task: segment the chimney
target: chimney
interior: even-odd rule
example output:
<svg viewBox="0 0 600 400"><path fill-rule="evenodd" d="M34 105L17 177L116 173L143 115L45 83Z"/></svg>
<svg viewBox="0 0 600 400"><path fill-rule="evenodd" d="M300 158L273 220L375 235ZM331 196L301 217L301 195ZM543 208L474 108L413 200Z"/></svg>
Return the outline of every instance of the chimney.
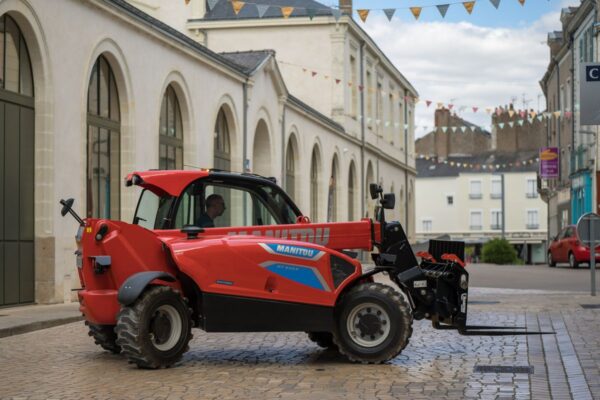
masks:
<svg viewBox="0 0 600 400"><path fill-rule="evenodd" d="M339 0L339 8L342 13L343 14L352 16L353 6L352 4L352 0Z"/></svg>

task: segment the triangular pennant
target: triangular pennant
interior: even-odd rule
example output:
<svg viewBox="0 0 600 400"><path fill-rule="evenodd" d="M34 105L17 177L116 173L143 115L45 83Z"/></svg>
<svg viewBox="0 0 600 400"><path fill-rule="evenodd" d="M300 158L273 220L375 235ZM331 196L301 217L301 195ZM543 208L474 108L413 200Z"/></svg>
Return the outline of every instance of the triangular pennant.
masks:
<svg viewBox="0 0 600 400"><path fill-rule="evenodd" d="M340 79L335 79L336 84L338 84L342 81Z"/></svg>
<svg viewBox="0 0 600 400"><path fill-rule="evenodd" d="M432 103L432 101L428 100L426 100L426 106L429 107Z"/></svg>
<svg viewBox="0 0 600 400"><path fill-rule="evenodd" d="M510 117L512 118L514 116L515 112L514 110L510 109L508 112Z"/></svg>
<svg viewBox="0 0 600 400"><path fill-rule="evenodd" d="M526 111L521 110L519 111L519 115L521 118L525 118L526 114Z"/></svg>
<svg viewBox="0 0 600 400"><path fill-rule="evenodd" d="M448 127L444 126L442 127L441 128L444 133L446 133L447 132L447 128Z"/></svg>
<svg viewBox="0 0 600 400"><path fill-rule="evenodd" d="M492 108L486 108L486 112L488 115L491 114L492 110L493 112Z"/></svg>
<svg viewBox="0 0 600 400"><path fill-rule="evenodd" d="M268 10L270 6L268 5L262 4L258 4L256 5L258 12L259 18L262 18L265 14L267 10Z"/></svg>
<svg viewBox="0 0 600 400"><path fill-rule="evenodd" d="M472 107L473 112L476 113L477 113L477 112L479 108L477 107Z"/></svg>
<svg viewBox="0 0 600 400"><path fill-rule="evenodd" d="M414 16L416 20L418 20L422 10L422 7L410 7L410 10L413 15Z"/></svg>
<svg viewBox="0 0 600 400"><path fill-rule="evenodd" d="M244 6L245 4L245 2L237 0L233 0L231 4L232 4L232 7L235 14L238 15L238 14Z"/></svg>
<svg viewBox="0 0 600 400"><path fill-rule="evenodd" d="M521 120L517 121L520 126L523 126L525 121L526 120Z"/></svg>
<svg viewBox="0 0 600 400"><path fill-rule="evenodd" d="M556 111L553 113L556 118L559 118L561 114L561 111Z"/></svg>
<svg viewBox="0 0 600 400"><path fill-rule="evenodd" d="M460 128L463 134L464 132L465 134L467 127L463 126L462 126Z"/></svg>
<svg viewBox="0 0 600 400"><path fill-rule="evenodd" d="M439 102L437 104L437 108L440 109L443 107L443 103Z"/></svg>
<svg viewBox="0 0 600 400"><path fill-rule="evenodd" d="M543 121L544 115L539 115L536 117L539 122L542 122Z"/></svg>
<svg viewBox="0 0 600 400"><path fill-rule="evenodd" d="M455 106L452 104L448 104L448 109L451 110L453 110L451 109Z"/></svg>
<svg viewBox="0 0 600 400"><path fill-rule="evenodd" d="M409 124L404 124L404 129L408 129L409 128Z"/></svg>
<svg viewBox="0 0 600 400"><path fill-rule="evenodd" d="M385 127L389 127L389 123L390 125L389 121L385 121L384 125Z"/></svg>
<svg viewBox="0 0 600 400"><path fill-rule="evenodd" d="M499 5L501 0L490 0L490 1L495 8L498 9Z"/></svg>
<svg viewBox="0 0 600 400"><path fill-rule="evenodd" d="M316 71L312 71L311 73L312 77L314 77L318 74L317 73Z"/></svg>
<svg viewBox="0 0 600 400"><path fill-rule="evenodd" d="M341 17L341 10L339 9L333 8L331 11L334 18L337 23Z"/></svg>
<svg viewBox="0 0 600 400"><path fill-rule="evenodd" d="M308 8L307 7L306 12L310 20L312 20L316 14L316 9Z"/></svg>
<svg viewBox="0 0 600 400"><path fill-rule="evenodd" d="M208 4L209 11L213 9L219 1L220 0L208 0L207 4Z"/></svg>
<svg viewBox="0 0 600 400"><path fill-rule="evenodd" d="M457 129L457 127L453 126L455 127L451 127L453 133L455 133Z"/></svg>
<svg viewBox="0 0 600 400"><path fill-rule="evenodd" d="M505 123L498 123L499 128L502 129L504 128Z"/></svg>
<svg viewBox="0 0 600 400"><path fill-rule="evenodd" d="M467 1L462 3L465 9L468 13L469 14L471 14L475 4L475 1Z"/></svg>
<svg viewBox="0 0 600 400"><path fill-rule="evenodd" d="M525 0L518 0L521 5L524 6L525 2Z"/></svg>
<svg viewBox="0 0 600 400"><path fill-rule="evenodd" d="M283 6L285 7L281 7L281 12L284 19L286 19L291 15L294 10L294 7L288 6Z"/></svg>
<svg viewBox="0 0 600 400"><path fill-rule="evenodd" d="M356 10L359 16L363 23L366 22L370 10L366 9L358 9Z"/></svg>
<svg viewBox="0 0 600 400"><path fill-rule="evenodd" d="M362 85L358 85L358 87L359 91L363 91L364 87Z"/></svg>
<svg viewBox="0 0 600 400"><path fill-rule="evenodd" d="M384 13L390 22L396 10L396 9L391 8L393 9L383 9L383 10Z"/></svg>
<svg viewBox="0 0 600 400"><path fill-rule="evenodd" d="M514 122L513 121L509 121L511 122L508 122L508 125L512 128L514 126Z"/></svg>
<svg viewBox="0 0 600 400"><path fill-rule="evenodd" d="M441 4L436 6L442 17L443 18L444 18L450 5L448 4Z"/></svg>

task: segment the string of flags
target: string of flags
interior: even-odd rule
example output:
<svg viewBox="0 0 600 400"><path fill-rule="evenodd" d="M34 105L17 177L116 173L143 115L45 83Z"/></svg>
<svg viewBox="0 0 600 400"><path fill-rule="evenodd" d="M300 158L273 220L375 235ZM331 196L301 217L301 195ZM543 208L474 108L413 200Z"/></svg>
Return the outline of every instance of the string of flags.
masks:
<svg viewBox="0 0 600 400"><path fill-rule="evenodd" d="M462 5L466 12L471 15L477 3L488 1L497 9L498 9L502 0L473 0L469 1L459 1L433 5L400 7L392 8L379 8L357 9L356 12L361 21L365 22L372 11L382 11L390 22L398 10L408 10L417 21L421 15L423 9L436 8L443 19L451 6ZM342 11L339 7L317 8L310 8L293 6L261 4L239 0L225 0L231 3L232 9L237 16L243 8L249 5L256 7L259 18L262 18L270 8L279 8L282 17L285 19L289 18L295 10L303 10L311 20L316 16L318 11L329 11L337 22L342 17ZM208 9L212 10L220 0L208 0ZM525 5L526 0L516 0L521 6Z"/></svg>
<svg viewBox="0 0 600 400"><path fill-rule="evenodd" d="M445 164L457 168L475 170L491 170L491 171L515 167L537 164L539 161L539 157L533 157L518 161L506 163L481 163L459 162L454 160L440 159L435 156L424 155L422 154L417 154L417 158L426 160L436 164Z"/></svg>

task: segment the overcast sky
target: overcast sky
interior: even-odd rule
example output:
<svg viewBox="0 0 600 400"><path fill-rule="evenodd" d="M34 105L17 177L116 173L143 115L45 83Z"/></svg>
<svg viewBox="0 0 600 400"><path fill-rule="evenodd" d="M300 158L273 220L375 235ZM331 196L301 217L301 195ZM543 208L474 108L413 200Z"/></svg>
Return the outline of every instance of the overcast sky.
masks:
<svg viewBox="0 0 600 400"><path fill-rule="evenodd" d="M417 22L406 7L433 5L452 1L436 0L407 0L403 2L383 0L354 0L354 9L400 7L390 23L382 11L373 10L369 15L366 23L357 20L416 89L422 101L417 105L416 124L416 136L420 137L432 129L436 102L452 103L461 117L488 128L491 120L484 108L509 104L514 96L516 108L523 108L523 95L528 103L528 108L544 110L545 102L539 84L549 62L549 50L546 44L547 32L560 29L560 9L565 6L579 4L579 0L526 0L525 6L521 6L517 0L502 0L497 11L489 0L478 0L471 15L467 14L462 4L452 4L443 20L435 6L423 10L420 18ZM434 103L427 109L424 100L430 100ZM480 108L475 114L472 109L473 105Z"/></svg>

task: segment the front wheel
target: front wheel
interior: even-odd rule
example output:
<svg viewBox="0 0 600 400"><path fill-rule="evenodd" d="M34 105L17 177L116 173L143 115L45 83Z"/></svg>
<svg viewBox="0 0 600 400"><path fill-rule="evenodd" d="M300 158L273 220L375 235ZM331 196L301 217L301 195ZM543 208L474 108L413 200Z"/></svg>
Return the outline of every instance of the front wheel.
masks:
<svg viewBox="0 0 600 400"><path fill-rule="evenodd" d="M134 304L122 308L118 315L116 328L117 338L117 343L122 349L123 354L140 368L157 369L155 368L169 367L181 359L183 354L189 349L188 344L192 337L191 330L192 325L190 317L191 313L186 301L178 292L168 286L153 286L144 292Z"/></svg>
<svg viewBox="0 0 600 400"><path fill-rule="evenodd" d="M91 323L86 320L85 325L87 325L89 329L88 335L92 337L97 345L101 346L104 349L114 354L119 354L121 350L120 346L116 344L117 336L114 330L115 326L113 325L99 325Z"/></svg>
<svg viewBox="0 0 600 400"><path fill-rule="evenodd" d="M410 307L401 294L390 287L379 283L366 283L357 286L349 291L342 299L337 308L336 330L334 334L334 341L338 347L340 352L353 362L372 363L381 363L396 357L407 345L412 332L412 313Z"/></svg>
<svg viewBox="0 0 600 400"><path fill-rule="evenodd" d="M551 252L548 252L548 263L549 267L555 267L556 265L556 263L553 258Z"/></svg>
<svg viewBox="0 0 600 400"><path fill-rule="evenodd" d="M576 259L574 253L569 253L569 266L572 268L577 268L579 267L579 263Z"/></svg>

